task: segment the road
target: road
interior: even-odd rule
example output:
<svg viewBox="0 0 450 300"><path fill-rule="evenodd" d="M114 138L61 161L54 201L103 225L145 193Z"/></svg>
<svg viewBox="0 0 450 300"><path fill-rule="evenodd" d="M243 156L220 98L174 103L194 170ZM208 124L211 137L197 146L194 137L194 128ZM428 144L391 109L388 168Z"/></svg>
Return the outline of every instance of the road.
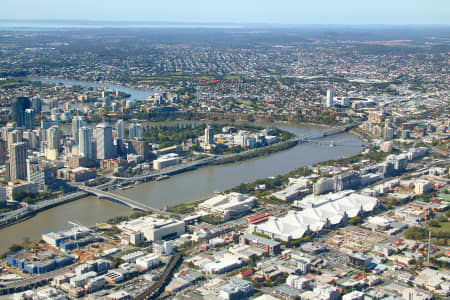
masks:
<svg viewBox="0 0 450 300"><path fill-rule="evenodd" d="M0 215L0 225L5 225L23 218L33 214L39 211L47 209L61 204L81 198L85 197L89 194L83 191L80 191L68 194L46 200L40 201L34 204L29 204L23 203L23 207L19 209L10 212L4 213Z"/></svg>
<svg viewBox="0 0 450 300"><path fill-rule="evenodd" d="M0 289L0 295L4 295L30 289L43 284L44 283L50 281L55 277L66 273L72 270L77 265L69 265L71 266L64 267L57 270L42 274L38 276L23 280L18 281L3 285Z"/></svg>

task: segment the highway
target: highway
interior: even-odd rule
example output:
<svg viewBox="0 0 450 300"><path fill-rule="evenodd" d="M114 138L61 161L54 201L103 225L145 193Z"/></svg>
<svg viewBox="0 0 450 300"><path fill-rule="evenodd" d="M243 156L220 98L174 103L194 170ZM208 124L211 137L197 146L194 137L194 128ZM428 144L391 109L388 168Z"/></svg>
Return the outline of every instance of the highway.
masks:
<svg viewBox="0 0 450 300"><path fill-rule="evenodd" d="M55 277L66 273L72 270L77 265L71 265L62 268L27 279L17 281L6 284L0 287L0 295L10 294L31 289L41 286L51 281Z"/></svg>
<svg viewBox="0 0 450 300"><path fill-rule="evenodd" d="M67 194L54 198L46 200L40 201L34 204L28 204L24 203L22 208L9 212L0 215L0 225L6 225L10 223L21 219L40 211L68 202L81 198L85 197L89 194L83 191L79 191L73 193Z"/></svg>

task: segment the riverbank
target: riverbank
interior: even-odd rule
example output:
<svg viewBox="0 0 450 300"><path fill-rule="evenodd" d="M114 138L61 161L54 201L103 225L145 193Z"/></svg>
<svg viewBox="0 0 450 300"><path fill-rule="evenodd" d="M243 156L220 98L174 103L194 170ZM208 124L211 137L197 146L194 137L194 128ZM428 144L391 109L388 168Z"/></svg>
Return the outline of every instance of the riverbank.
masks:
<svg viewBox="0 0 450 300"><path fill-rule="evenodd" d="M354 135L361 139L362 140L366 143L370 142L370 141L367 136L366 136L362 134L356 129L351 129L349 132Z"/></svg>
<svg viewBox="0 0 450 300"><path fill-rule="evenodd" d="M220 160L213 162L213 165L222 165L231 164L257 158L260 157L269 156L275 153L287 150L298 145L297 140L291 140L287 141L282 141L272 145L266 146L262 148L250 150L243 153L237 153ZM14 222L3 224L5 226L13 225L30 218L37 214L39 212L76 199L82 198L84 196L78 196L73 200L70 195L66 195L62 199L51 201L49 199L50 205L41 202L38 207L19 215L13 220ZM209 164L206 164L184 169L181 171L173 174L178 174L188 172L207 166ZM291 132L291 131L278 128L278 130L282 136L287 136L287 138L298 135ZM320 126L323 128L328 126Z"/></svg>
<svg viewBox="0 0 450 300"><path fill-rule="evenodd" d="M79 191L81 192L76 192L40 201L35 203L28 206L28 209L24 210L24 209L18 214L13 216L9 218L10 220L3 221L0 225L0 229L14 225L18 224L18 223L26 221L35 216L39 213L52 208L80 199L88 197L88 193Z"/></svg>
<svg viewBox="0 0 450 300"><path fill-rule="evenodd" d="M214 162L214 164L218 165L229 164L243 161L259 157L264 156L270 155L277 152L286 150L296 146L299 143L295 141L287 141L271 146L266 146L266 147L249 152L240 154Z"/></svg>
<svg viewBox="0 0 450 300"><path fill-rule="evenodd" d="M287 173L268 178L258 179L252 182L242 183L224 191L223 193L236 192L258 196L260 203L265 202L276 205L278 203L283 203L285 202L266 197L270 196L273 193L280 190L289 182L289 178L293 177L310 175L313 171L309 168L313 165L307 165L293 170ZM196 200L188 203L184 203L169 207L168 208L168 212L185 213L190 213L194 212L197 206L209 198L199 200ZM316 163L319 165L323 165L334 164L338 162L359 161L361 153L333 160L327 160ZM264 186L264 189L259 189L258 186Z"/></svg>
<svg viewBox="0 0 450 300"><path fill-rule="evenodd" d="M59 198L49 199L38 202L32 209L19 214L10 221L0 224L0 229L20 223L34 217L39 213L46 210L59 205L82 198L85 198L88 194L83 192L82 195L73 195L69 194ZM297 142L288 141L286 142L280 142L274 145L264 147L260 149L256 149L246 153L238 154L214 163L218 165L235 163L250 159L273 154L277 152L289 149L297 145ZM205 166L204 164L200 166L184 169L181 173L192 171ZM285 131L291 135L293 134L288 131ZM284 132L284 130L279 131Z"/></svg>
<svg viewBox="0 0 450 300"><path fill-rule="evenodd" d="M361 141L356 136L346 133L330 138L326 137L323 143L305 143L285 150L232 164L220 165L210 165L185 173L174 175L165 180L144 182L143 184L133 185L129 189L112 191L113 193L133 199L155 208L162 209L184 203L189 203L202 199L208 199L217 192L223 192L243 183L252 182L259 179L274 177L282 174L286 174L299 167L313 164L322 161L355 155L361 151ZM39 213L24 222L0 230L0 248L6 249L11 244L22 242L24 237L29 237L33 239L40 239L42 232L65 229L70 225L66 222L71 220L89 226L104 222L112 217L130 215L133 211L112 201L100 199L90 196ZM317 136L324 130L320 127L312 126L294 125L290 126L278 123L280 128L293 133L297 136ZM336 147L329 147L330 140L336 142ZM266 122L266 126L272 126Z"/></svg>

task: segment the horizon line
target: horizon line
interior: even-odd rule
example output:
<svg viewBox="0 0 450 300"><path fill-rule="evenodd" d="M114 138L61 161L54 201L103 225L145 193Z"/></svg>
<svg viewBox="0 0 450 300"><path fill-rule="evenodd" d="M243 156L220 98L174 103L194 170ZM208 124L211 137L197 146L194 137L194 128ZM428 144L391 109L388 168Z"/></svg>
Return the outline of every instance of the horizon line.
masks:
<svg viewBox="0 0 450 300"><path fill-rule="evenodd" d="M181 25L185 24L190 25L234 25L247 26L254 25L277 26L391 26L395 27L402 26L431 26L450 27L450 23L447 24L443 23L289 23L267 22L253 22L231 21L168 21L128 20L103 20L81 19L47 19L49 18L41 19L14 19L0 18L0 22L69 22L85 22L98 24L105 23L117 23L140 24L166 24Z"/></svg>

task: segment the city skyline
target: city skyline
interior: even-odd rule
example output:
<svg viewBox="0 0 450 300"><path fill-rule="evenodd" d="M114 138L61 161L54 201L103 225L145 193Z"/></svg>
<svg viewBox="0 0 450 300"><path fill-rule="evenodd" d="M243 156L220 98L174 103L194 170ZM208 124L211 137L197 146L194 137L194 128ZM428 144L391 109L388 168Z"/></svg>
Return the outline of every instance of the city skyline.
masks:
<svg viewBox="0 0 450 300"><path fill-rule="evenodd" d="M448 85L450 42L449 1L338 1L260 0L209 2L203 0L154 2L146 1L3 0L0 22L0 299L166 299L231 300L323 299L338 300L387 299L430 300L450 298L450 92Z"/></svg>

